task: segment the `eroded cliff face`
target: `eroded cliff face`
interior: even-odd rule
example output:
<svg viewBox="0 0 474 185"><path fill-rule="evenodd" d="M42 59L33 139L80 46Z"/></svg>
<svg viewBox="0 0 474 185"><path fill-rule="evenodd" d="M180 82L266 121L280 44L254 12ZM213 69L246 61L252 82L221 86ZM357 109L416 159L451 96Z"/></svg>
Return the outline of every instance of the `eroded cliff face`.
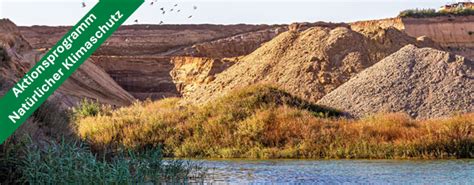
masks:
<svg viewBox="0 0 474 185"><path fill-rule="evenodd" d="M287 31L286 27L276 27L278 28L273 28L240 34L238 35L212 41L208 42L200 43L194 45L172 53L169 55L178 56L189 56L202 57L219 58L234 57L246 55L252 52L258 48L264 43L272 39L281 33Z"/></svg>
<svg viewBox="0 0 474 185"><path fill-rule="evenodd" d="M183 96L187 96L191 92L195 91L196 88L200 85L206 84L211 82L215 79L215 75L219 74L237 62L230 59L214 59L202 57L174 57L170 60L174 65L173 69L170 73L173 79L173 83L176 84L177 89L179 93Z"/></svg>
<svg viewBox="0 0 474 185"><path fill-rule="evenodd" d="M120 27L95 53L95 55L124 56L159 55L166 55L176 50L191 46L194 44L216 40L244 33L267 29L277 26L267 25L246 25L242 24L240 25L133 25ZM21 32L34 48L51 48L71 27L60 27L34 26L32 27L20 27Z"/></svg>
<svg viewBox="0 0 474 185"><path fill-rule="evenodd" d="M152 56L143 57L129 56L93 56L94 63L102 68L122 87L136 98L142 100L150 99L155 100L170 97L180 97L187 92L195 88L195 86L212 81L215 75L230 67L234 63L229 59L215 59L200 57L174 57Z"/></svg>
<svg viewBox="0 0 474 185"><path fill-rule="evenodd" d="M369 30L373 29L393 27L403 31L410 36L415 38L424 37L428 37L436 43L440 45L443 49L470 58L474 58L474 16L457 16L455 17L446 17L424 18L395 18L378 20L368 21L363 21L352 23L351 24L352 29L357 30Z"/></svg>
<svg viewBox="0 0 474 185"><path fill-rule="evenodd" d="M126 91L119 85L102 69L94 64L91 60L87 60L67 81L60 87L59 91L69 96L67 100L69 105L75 105L83 99L86 98L99 101L99 102L104 104L118 106L118 107L130 105L135 99L133 96Z"/></svg>
<svg viewBox="0 0 474 185"><path fill-rule="evenodd" d="M185 89L191 88L207 75L211 76L218 72L223 71L226 65L220 65L222 60L216 60L219 58L250 54L263 43L270 40L278 34L281 26L277 25L231 25L227 26L221 25L134 25L132 26L123 26L94 53L93 62L102 68L121 87L134 97L143 100L148 98L157 99L181 96ZM21 27L22 32L35 48L51 48L71 27L56 27L34 26L32 27ZM186 71L185 67L192 65L203 67L195 70L199 72L194 76L187 72L184 78L180 72ZM176 58L177 68L172 60L171 56L199 56L195 58L185 57L186 65ZM200 57L209 57L214 59L205 60ZM175 80L171 75L172 71L175 76ZM216 66L220 66L221 69L217 70ZM191 78L198 81L192 82ZM74 81L75 84L82 81ZM69 86L66 82L65 86Z"/></svg>
<svg viewBox="0 0 474 185"><path fill-rule="evenodd" d="M155 57L151 56L147 57L127 56L94 56L93 59L96 65L100 66L102 68L123 88L136 98L143 100L148 98L155 99L159 99L167 97L176 97L180 95L176 87L170 74L174 67L169 57Z"/></svg>
<svg viewBox="0 0 474 185"><path fill-rule="evenodd" d="M458 17L446 17L426 18L422 19L410 18L406 18L402 19L404 26L404 31L409 35L415 37L425 36L429 37L439 44L444 47L454 47L458 48L467 47L471 48L474 47L474 16L460 16Z"/></svg>

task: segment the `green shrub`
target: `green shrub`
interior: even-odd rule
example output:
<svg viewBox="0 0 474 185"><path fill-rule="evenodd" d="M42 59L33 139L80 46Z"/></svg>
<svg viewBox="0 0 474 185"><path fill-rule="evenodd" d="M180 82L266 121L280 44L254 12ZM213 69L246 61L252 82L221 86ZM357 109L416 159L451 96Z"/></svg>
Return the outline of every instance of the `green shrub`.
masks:
<svg viewBox="0 0 474 185"><path fill-rule="evenodd" d="M81 101L81 102L78 107L73 108L73 112L75 116L75 117L80 118L85 117L94 116L98 115L101 111L101 105L96 101L94 101L85 99Z"/></svg>
<svg viewBox="0 0 474 185"><path fill-rule="evenodd" d="M142 184L151 183L155 184L170 183L185 183L201 181L205 174L205 170L192 163L180 160L164 160L159 149L138 152L128 151L124 151L109 159L98 159L85 145L74 143L69 143L64 141L59 144L53 144L45 149L30 145L26 148L25 156L21 159L22 165L18 166L21 170L23 182L34 184Z"/></svg>

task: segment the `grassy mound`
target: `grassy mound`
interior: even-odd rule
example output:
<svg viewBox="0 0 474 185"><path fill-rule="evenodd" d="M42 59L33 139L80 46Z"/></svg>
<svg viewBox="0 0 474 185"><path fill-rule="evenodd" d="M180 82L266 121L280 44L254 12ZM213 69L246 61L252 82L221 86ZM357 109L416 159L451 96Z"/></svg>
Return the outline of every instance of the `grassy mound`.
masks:
<svg viewBox="0 0 474 185"><path fill-rule="evenodd" d="M90 143L94 150L109 153L124 148L141 151L151 148L162 147L166 156L183 157L243 158L412 158L429 158L472 157L474 138L472 133L474 114L465 115L442 120L422 121L415 121L406 116L399 114L382 115L359 120L353 120L337 117L338 112L302 101L284 92L268 86L253 86L230 94L209 104L197 106L178 106L178 99L168 99L156 102L137 103L130 107L78 119L77 123L79 136Z"/></svg>

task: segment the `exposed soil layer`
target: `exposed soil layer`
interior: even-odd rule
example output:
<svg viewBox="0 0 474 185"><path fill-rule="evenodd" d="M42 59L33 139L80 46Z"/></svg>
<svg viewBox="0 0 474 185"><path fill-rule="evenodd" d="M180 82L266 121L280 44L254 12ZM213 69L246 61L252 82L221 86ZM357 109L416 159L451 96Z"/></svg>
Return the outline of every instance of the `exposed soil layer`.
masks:
<svg viewBox="0 0 474 185"><path fill-rule="evenodd" d="M247 25L241 24L239 25L133 25L120 27L95 53L95 55L129 56L152 55L162 55L167 53L171 53L175 50L191 46L194 44L212 41L244 33L267 29L281 26L275 25ZM34 26L32 27L20 27L21 32L34 48L50 48L72 27L60 27Z"/></svg>
<svg viewBox="0 0 474 185"><path fill-rule="evenodd" d="M150 56L146 57L126 56L97 56L92 58L96 64L102 68L122 87L136 98L139 99L144 100L148 98L155 99L161 99L167 97L178 97L180 94L170 74L174 67L169 57L156 57Z"/></svg>
<svg viewBox="0 0 474 185"><path fill-rule="evenodd" d="M154 100L169 97L179 97L190 90L195 88L199 84L207 83L213 80L215 75L225 70L233 64L229 59L216 59L197 57L176 57L154 56L141 57L131 56L94 56L93 59L95 64L106 70L119 85L129 92L136 98L141 100L150 99Z"/></svg>
<svg viewBox="0 0 474 185"><path fill-rule="evenodd" d="M212 82L215 78L215 74L216 75L224 71L231 66L235 64L235 61L228 59L215 59L199 57L173 57L171 61L173 63L174 67L170 74L172 75L173 81L176 86L179 93L183 96L187 96L186 93L194 91L198 86Z"/></svg>
<svg viewBox="0 0 474 185"><path fill-rule="evenodd" d="M443 49L469 58L474 60L474 16L459 16L455 17L447 17L425 18L394 18L378 20L362 21L351 23L352 30L368 30L372 29L394 27L404 32L413 37L428 37L438 44L443 47Z"/></svg>

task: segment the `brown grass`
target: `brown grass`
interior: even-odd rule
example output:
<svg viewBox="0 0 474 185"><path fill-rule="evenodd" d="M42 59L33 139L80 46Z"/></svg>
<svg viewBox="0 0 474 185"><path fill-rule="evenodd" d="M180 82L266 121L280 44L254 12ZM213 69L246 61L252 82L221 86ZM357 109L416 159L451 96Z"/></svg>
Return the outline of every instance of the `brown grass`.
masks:
<svg viewBox="0 0 474 185"><path fill-rule="evenodd" d="M474 137L472 132L474 121L474 114L459 115L450 118L422 121L416 121L403 114L383 114L358 120L335 117L338 112L310 104L271 87L258 86L241 90L209 104L200 106L178 106L178 99L166 99L161 101L137 103L130 107L119 109L109 114L83 118L77 120L77 128L80 137L89 142L96 151L108 153L124 148L139 150L163 146L166 156L183 157L244 158L360 158L382 159L405 158L473 158Z"/></svg>

